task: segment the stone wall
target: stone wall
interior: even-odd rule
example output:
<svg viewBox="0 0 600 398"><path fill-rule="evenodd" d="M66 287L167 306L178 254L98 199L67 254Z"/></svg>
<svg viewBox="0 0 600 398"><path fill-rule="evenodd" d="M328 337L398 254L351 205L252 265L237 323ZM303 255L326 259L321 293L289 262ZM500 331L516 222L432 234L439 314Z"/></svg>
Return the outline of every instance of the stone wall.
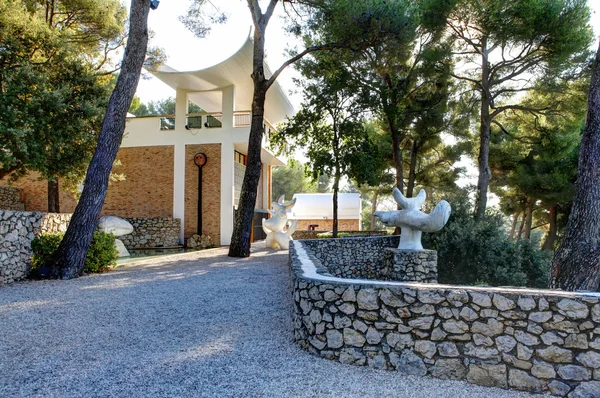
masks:
<svg viewBox="0 0 600 398"><path fill-rule="evenodd" d="M21 202L21 191L19 188L6 186L0 186L0 209L5 210L23 210L25 204Z"/></svg>
<svg viewBox="0 0 600 398"><path fill-rule="evenodd" d="M315 245L305 241L294 241L289 250L293 281L294 318L295 339L299 345L314 354L343 363L395 370L414 375L463 380L482 385L550 393L560 396L591 397L600 392L600 293L571 293L559 291L439 285L347 279L331 276L311 251ZM344 250L338 253L345 258Z"/></svg>
<svg viewBox="0 0 600 398"><path fill-rule="evenodd" d="M302 242L314 257L315 263L330 275L345 278L388 279L383 276L388 273L377 265L384 263L384 248L398 247L400 235L392 236L370 238L355 238L323 239L307 240Z"/></svg>
<svg viewBox="0 0 600 398"><path fill-rule="evenodd" d="M166 218L126 218L127 221L133 225L133 233L119 237L127 249L165 247L171 247L180 246L179 237L181 225L180 219Z"/></svg>
<svg viewBox="0 0 600 398"><path fill-rule="evenodd" d="M314 219L312 220L298 220L298 230L308 230L310 225L319 225L315 228L321 231L331 231L333 228L333 219ZM338 230L341 231L345 230L348 231L358 231L360 227L360 219L338 219ZM293 220L293 217L288 217Z"/></svg>
<svg viewBox="0 0 600 398"><path fill-rule="evenodd" d="M31 248L31 241L39 234L65 232L72 214L64 214L33 212L25 212L5 210L0 210L0 284L12 283L12 282L26 278L30 271L31 267L31 258L33 254Z"/></svg>
<svg viewBox="0 0 600 398"><path fill-rule="evenodd" d="M318 239L318 234L329 232L324 230L311 231L303 230L296 230L293 235L292 234L293 239L301 240L312 239ZM339 230L339 233L350 232L355 233L358 235L363 235L376 236L387 235L387 231L368 231L346 230Z"/></svg>

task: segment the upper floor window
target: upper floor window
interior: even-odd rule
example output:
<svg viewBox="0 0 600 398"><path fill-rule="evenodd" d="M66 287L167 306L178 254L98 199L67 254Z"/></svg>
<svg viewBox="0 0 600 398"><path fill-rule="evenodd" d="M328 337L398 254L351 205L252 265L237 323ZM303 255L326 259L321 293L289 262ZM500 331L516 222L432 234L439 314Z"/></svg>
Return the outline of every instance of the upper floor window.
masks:
<svg viewBox="0 0 600 398"><path fill-rule="evenodd" d="M237 151L235 151L234 154L234 158L235 162L245 165L247 165L247 155L245 155Z"/></svg>

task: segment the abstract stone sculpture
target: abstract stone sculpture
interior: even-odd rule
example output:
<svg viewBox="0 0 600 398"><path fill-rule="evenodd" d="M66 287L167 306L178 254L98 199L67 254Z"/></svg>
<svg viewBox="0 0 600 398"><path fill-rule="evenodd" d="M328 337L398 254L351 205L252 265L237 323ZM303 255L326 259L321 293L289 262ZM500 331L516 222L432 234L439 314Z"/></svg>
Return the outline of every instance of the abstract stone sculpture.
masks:
<svg viewBox="0 0 600 398"><path fill-rule="evenodd" d="M286 228L287 224L287 210L292 208L296 202L296 198L294 198L288 202L284 202L284 195L282 195L277 202L272 202L273 209L269 211L271 218L262 220L262 226L263 230L266 234L266 246L275 249L289 250L289 243L292 239L292 235L297 228L298 220L295 220L292 225Z"/></svg>
<svg viewBox="0 0 600 398"><path fill-rule="evenodd" d="M444 200L440 201L433 211L429 214L423 213L420 209L426 198L426 192L422 189L417 196L412 198L407 198L396 188L394 188L392 195L402 210L397 210L384 212L378 211L374 213L386 226L401 227L401 235L398 249L409 250L423 250L421 239L422 232L437 232L447 223L451 210L450 204Z"/></svg>
<svg viewBox="0 0 600 398"><path fill-rule="evenodd" d="M108 233L110 233L118 237L123 236L129 234L133 232L133 226L127 221L121 218L114 216L104 216L99 219L97 227L97 231ZM115 247L118 251L119 257L125 257L130 256L130 254L120 239L115 239Z"/></svg>

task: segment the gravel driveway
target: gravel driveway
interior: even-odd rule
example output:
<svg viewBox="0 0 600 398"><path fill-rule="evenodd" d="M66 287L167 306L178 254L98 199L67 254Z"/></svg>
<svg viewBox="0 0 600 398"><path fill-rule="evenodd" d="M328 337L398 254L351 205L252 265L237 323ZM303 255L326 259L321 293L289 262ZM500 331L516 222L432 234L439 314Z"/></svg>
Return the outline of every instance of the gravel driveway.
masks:
<svg viewBox="0 0 600 398"><path fill-rule="evenodd" d="M313 356L297 347L292 340L287 254L278 254L262 249L260 242L250 259L229 259L224 248L170 257L164 257L136 265L121 267L110 273L83 277L75 280L26 282L0 287L0 397L150 397L251 396L300 397L532 397L528 394L475 386L466 383L408 376L393 372L345 365Z"/></svg>

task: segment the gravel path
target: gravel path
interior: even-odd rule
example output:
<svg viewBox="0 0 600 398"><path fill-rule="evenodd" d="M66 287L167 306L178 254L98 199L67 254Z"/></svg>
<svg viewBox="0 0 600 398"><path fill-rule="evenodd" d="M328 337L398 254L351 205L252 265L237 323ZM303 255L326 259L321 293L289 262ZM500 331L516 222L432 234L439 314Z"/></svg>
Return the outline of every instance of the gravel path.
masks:
<svg viewBox="0 0 600 398"><path fill-rule="evenodd" d="M532 397L528 394L475 386L466 383L408 376L393 372L345 365L313 356L302 350L292 341L287 254L277 254L258 248L250 259L230 259L224 248L166 258L120 268L107 274L89 276L69 281L42 281L26 282L0 287L0 397L150 397L197 397L201 396L300 397Z"/></svg>

